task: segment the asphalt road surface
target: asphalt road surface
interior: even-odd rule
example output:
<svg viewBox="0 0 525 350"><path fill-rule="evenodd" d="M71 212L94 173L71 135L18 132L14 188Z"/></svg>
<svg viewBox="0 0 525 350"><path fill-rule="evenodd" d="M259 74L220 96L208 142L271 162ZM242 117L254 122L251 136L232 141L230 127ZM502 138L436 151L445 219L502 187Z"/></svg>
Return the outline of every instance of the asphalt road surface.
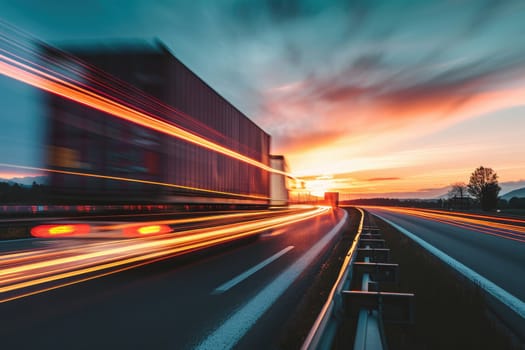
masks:
<svg viewBox="0 0 525 350"><path fill-rule="evenodd" d="M314 276L312 272L322 263L321 256L338 236L337 230L345 214L342 210L328 212L317 217L272 230L250 239L210 252L184 255L114 274L5 302L0 304L0 344L2 349L188 349L222 349L226 348L265 349L277 347L283 323L293 311Z"/></svg>
<svg viewBox="0 0 525 350"><path fill-rule="evenodd" d="M459 216L445 212L431 211L397 208L365 208L371 213L381 218L387 219L412 233L479 274L520 300L525 302L525 233L524 220L517 219L501 220L496 220L478 215L467 215Z"/></svg>

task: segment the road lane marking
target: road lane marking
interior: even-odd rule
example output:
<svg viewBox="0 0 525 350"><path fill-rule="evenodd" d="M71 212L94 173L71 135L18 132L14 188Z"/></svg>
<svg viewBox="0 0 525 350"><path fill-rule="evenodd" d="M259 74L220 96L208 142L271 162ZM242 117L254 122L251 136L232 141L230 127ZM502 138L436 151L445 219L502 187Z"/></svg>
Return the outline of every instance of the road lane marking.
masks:
<svg viewBox="0 0 525 350"><path fill-rule="evenodd" d="M373 213L376 216L388 223L435 256L453 268L466 277L472 282L480 287L519 315L520 317L525 318L525 303L519 299L494 283L455 259L451 257L439 249L433 246L413 233L385 218L380 215Z"/></svg>
<svg viewBox="0 0 525 350"><path fill-rule="evenodd" d="M213 331L203 340L194 348L200 350L211 349L232 349L246 333L257 321L274 303L314 260L332 240L347 221L348 215L346 211L343 211L344 215L340 222L310 249L254 297L236 311L221 325Z"/></svg>
<svg viewBox="0 0 525 350"><path fill-rule="evenodd" d="M276 260L294 248L294 246L288 246L279 252L270 257L258 264L249 269L236 277L216 288L211 294L219 294L223 293L227 291L236 285L240 283L269 264Z"/></svg>

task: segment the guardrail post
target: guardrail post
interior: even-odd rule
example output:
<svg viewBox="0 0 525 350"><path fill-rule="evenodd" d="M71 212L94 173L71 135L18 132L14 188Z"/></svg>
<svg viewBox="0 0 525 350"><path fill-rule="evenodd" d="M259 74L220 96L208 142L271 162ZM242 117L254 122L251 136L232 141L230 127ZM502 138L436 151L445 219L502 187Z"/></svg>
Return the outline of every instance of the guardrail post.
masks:
<svg viewBox="0 0 525 350"><path fill-rule="evenodd" d="M377 227L364 226L364 211L357 209L362 213L358 231L350 249L347 254L337 280L333 287L325 304L301 348L302 350L313 349L330 349L342 317L351 317L358 320L357 330L354 342L354 349L384 349L386 342L383 335L383 322L411 323L413 319L413 305L414 295L407 293L391 293L380 291L380 281L397 281L397 275L398 265L389 263L389 249L384 248L386 242L382 239ZM361 278L361 290L348 290L353 279ZM356 259L362 260L356 263Z"/></svg>
<svg viewBox="0 0 525 350"><path fill-rule="evenodd" d="M398 264L389 263L389 249L384 248L385 242L379 233L379 229L367 226L367 232L362 233L357 254L359 261L354 262L352 267L354 272L353 276L356 281L361 280L361 290L342 290L345 311L349 317L357 317L357 328L354 340L354 349L359 350L381 349L386 348L386 340L384 339L383 322L409 323L413 322L414 295L409 293L391 293L379 291L380 282L398 282Z"/></svg>

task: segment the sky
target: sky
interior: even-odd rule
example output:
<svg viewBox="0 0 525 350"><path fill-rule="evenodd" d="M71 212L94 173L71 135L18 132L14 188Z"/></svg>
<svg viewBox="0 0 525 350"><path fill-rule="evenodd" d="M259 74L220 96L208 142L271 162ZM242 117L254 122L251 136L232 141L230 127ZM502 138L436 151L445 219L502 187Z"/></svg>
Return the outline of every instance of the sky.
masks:
<svg viewBox="0 0 525 350"><path fill-rule="evenodd" d="M1 0L0 19L52 44L94 42L122 39L161 40L187 66L272 136L272 153L285 155L292 174L306 178L313 189L339 190L349 198L368 197L435 198L446 193L451 183L466 182L477 166L491 167L497 172L503 193L525 186L525 12L525 2L498 0L380 1L218 0L214 1L126 0L77 2L56 0ZM2 143L32 145L38 141L38 121L32 121L38 110L23 102L14 119L12 108L2 109L2 119L10 120L0 137ZM22 97L35 99L36 93L2 76L0 86L4 92L0 100L5 105ZM39 155L17 151L17 160L30 162ZM0 151L0 163L15 154L4 146Z"/></svg>

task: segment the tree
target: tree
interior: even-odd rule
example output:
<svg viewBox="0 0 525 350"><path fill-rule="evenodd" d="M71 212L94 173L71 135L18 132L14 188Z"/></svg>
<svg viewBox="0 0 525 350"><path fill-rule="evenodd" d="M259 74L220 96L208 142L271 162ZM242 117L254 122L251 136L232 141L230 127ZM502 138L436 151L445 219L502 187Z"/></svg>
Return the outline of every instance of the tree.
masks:
<svg viewBox="0 0 525 350"><path fill-rule="evenodd" d="M463 198L466 196L467 192L467 185L462 182L458 182L451 185L451 189L448 193L448 197L451 198L457 197L458 198Z"/></svg>
<svg viewBox="0 0 525 350"><path fill-rule="evenodd" d="M460 209L465 209L468 200L467 191L467 185L462 182L458 182L451 185L451 189L448 193L449 202L453 208L457 205Z"/></svg>
<svg viewBox="0 0 525 350"><path fill-rule="evenodd" d="M467 187L468 192L480 203L482 210L488 210L495 209L497 206L499 192L501 189L498 184L497 175L493 169L480 166L471 174L469 183Z"/></svg>

